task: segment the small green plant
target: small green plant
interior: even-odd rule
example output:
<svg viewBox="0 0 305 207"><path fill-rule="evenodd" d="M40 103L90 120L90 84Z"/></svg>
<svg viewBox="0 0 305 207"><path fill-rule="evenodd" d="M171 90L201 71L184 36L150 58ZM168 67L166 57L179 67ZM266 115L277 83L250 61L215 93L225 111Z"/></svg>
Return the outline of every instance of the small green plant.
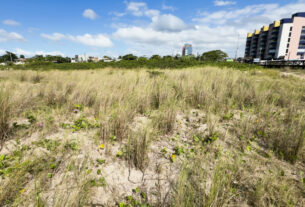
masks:
<svg viewBox="0 0 305 207"><path fill-rule="evenodd" d="M72 171L74 166L72 164L70 165L67 166L67 171Z"/></svg>
<svg viewBox="0 0 305 207"><path fill-rule="evenodd" d="M5 161L7 158L7 156L5 155L0 155L0 176L1 174L1 169L5 169L3 168L7 167L7 165Z"/></svg>
<svg viewBox="0 0 305 207"><path fill-rule="evenodd" d="M28 112L27 117L28 121L32 124L36 122L37 120L35 116L29 113Z"/></svg>
<svg viewBox="0 0 305 207"><path fill-rule="evenodd" d="M89 126L90 125L88 120L84 117L77 119L72 126L74 132L75 131L79 131L79 130L88 128Z"/></svg>
<svg viewBox="0 0 305 207"><path fill-rule="evenodd" d="M16 122L13 123L13 128L18 130L21 129L29 129L29 126L26 124L19 124Z"/></svg>
<svg viewBox="0 0 305 207"><path fill-rule="evenodd" d="M121 202L119 203L119 207L127 207L129 206L125 203Z"/></svg>
<svg viewBox="0 0 305 207"><path fill-rule="evenodd" d="M52 178L53 176L53 174L51 173L49 173L47 174L48 178Z"/></svg>
<svg viewBox="0 0 305 207"><path fill-rule="evenodd" d="M110 138L111 142L115 142L117 140L116 136L112 135L114 136L110 136Z"/></svg>
<svg viewBox="0 0 305 207"><path fill-rule="evenodd" d="M56 149L60 146L60 142L58 140L42 139L42 140L34 142L33 143L34 145L45 148L50 151L56 151Z"/></svg>
<svg viewBox="0 0 305 207"><path fill-rule="evenodd" d="M97 171L97 175L101 175L101 170L99 168Z"/></svg>
<svg viewBox="0 0 305 207"><path fill-rule="evenodd" d="M138 187L132 190L134 193L139 193L140 191L140 189Z"/></svg>
<svg viewBox="0 0 305 207"><path fill-rule="evenodd" d="M148 198L147 197L146 193L142 192L141 191L140 196L144 199Z"/></svg>
<svg viewBox="0 0 305 207"><path fill-rule="evenodd" d="M252 147L249 145L246 147L247 151L252 151Z"/></svg>
<svg viewBox="0 0 305 207"><path fill-rule="evenodd" d="M185 152L184 151L183 147L178 146L177 145L174 149L176 155L180 156L181 155Z"/></svg>
<svg viewBox="0 0 305 207"><path fill-rule="evenodd" d="M106 161L103 159L98 159L96 160L99 165L101 165L105 163Z"/></svg>
<svg viewBox="0 0 305 207"><path fill-rule="evenodd" d="M193 138L194 142L198 142L202 139L197 135L193 135Z"/></svg>
<svg viewBox="0 0 305 207"><path fill-rule="evenodd" d="M62 123L61 122L60 127L64 129L68 129L72 127L71 124L66 123Z"/></svg>
<svg viewBox="0 0 305 207"><path fill-rule="evenodd" d="M93 169L87 169L86 172L87 175L91 174L92 170Z"/></svg>
<svg viewBox="0 0 305 207"><path fill-rule="evenodd" d="M161 151L162 154L166 154L167 152L167 148L164 147Z"/></svg>
<svg viewBox="0 0 305 207"><path fill-rule="evenodd" d="M82 118L77 119L72 126L73 130L73 132L78 131L82 129L86 129L90 128L99 127L99 125L97 124L90 123L88 119L84 117L80 117Z"/></svg>
<svg viewBox="0 0 305 207"><path fill-rule="evenodd" d="M123 156L123 152L120 150L118 151L116 156L118 157L122 157Z"/></svg>
<svg viewBox="0 0 305 207"><path fill-rule="evenodd" d="M230 120L234 117L234 113L230 113L228 114L227 114L223 116L223 120Z"/></svg>
<svg viewBox="0 0 305 207"><path fill-rule="evenodd" d="M211 143L217 140L218 138L219 140L219 136L217 132L213 132L211 135L206 138L205 142Z"/></svg>
<svg viewBox="0 0 305 207"><path fill-rule="evenodd" d="M147 202L147 194L143 192L138 188L132 189L134 196L139 198L139 200L135 198L132 196L127 196L125 199L126 202L121 202L117 205L119 206L134 207L150 207L150 206Z"/></svg>
<svg viewBox="0 0 305 207"><path fill-rule="evenodd" d="M49 169L55 169L56 168L56 164L55 163L51 163L49 167L51 168Z"/></svg>
<svg viewBox="0 0 305 207"><path fill-rule="evenodd" d="M100 178L96 180L97 179L90 180L90 185L93 187L105 187L106 185L106 181L104 177L102 177Z"/></svg>
<svg viewBox="0 0 305 207"><path fill-rule="evenodd" d="M79 149L78 146L78 144L74 141L70 141L72 142L67 142L64 146L65 149L69 149L75 151Z"/></svg>

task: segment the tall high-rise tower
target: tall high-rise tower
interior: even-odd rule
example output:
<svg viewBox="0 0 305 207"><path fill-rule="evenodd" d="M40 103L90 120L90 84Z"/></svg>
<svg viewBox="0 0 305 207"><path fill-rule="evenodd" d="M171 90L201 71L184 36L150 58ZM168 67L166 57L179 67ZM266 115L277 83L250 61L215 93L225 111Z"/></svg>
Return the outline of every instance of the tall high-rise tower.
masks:
<svg viewBox="0 0 305 207"><path fill-rule="evenodd" d="M182 52L182 56L187 56L192 55L192 45L190 44L185 44L183 47Z"/></svg>

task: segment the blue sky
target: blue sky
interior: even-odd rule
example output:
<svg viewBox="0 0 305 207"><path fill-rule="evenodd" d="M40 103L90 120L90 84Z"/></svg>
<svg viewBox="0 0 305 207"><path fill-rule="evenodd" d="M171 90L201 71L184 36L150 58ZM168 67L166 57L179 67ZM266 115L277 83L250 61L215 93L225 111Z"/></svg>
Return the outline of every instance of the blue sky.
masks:
<svg viewBox="0 0 305 207"><path fill-rule="evenodd" d="M215 49L225 50L233 58L238 44L238 55L243 56L246 33L259 28L281 18L290 17L294 12L305 12L305 0L294 0L290 1L278 0L160 0L133 1L110 0L25 0L12 0L8 1L0 0L0 54L7 50L28 56L39 54L58 54L71 57L77 54L85 54L99 56L107 55L116 56L131 53L141 56L149 56L153 54L170 55L181 53L181 49L184 43L191 43L195 54Z"/></svg>

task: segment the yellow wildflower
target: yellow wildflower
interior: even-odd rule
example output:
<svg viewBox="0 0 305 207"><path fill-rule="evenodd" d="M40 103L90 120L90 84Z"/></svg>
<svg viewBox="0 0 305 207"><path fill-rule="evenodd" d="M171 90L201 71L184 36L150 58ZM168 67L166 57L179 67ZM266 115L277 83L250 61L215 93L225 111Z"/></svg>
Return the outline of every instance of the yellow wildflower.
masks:
<svg viewBox="0 0 305 207"><path fill-rule="evenodd" d="M104 149L105 148L104 144L101 144L100 147L100 149Z"/></svg>
<svg viewBox="0 0 305 207"><path fill-rule="evenodd" d="M173 154L171 156L171 161L174 162L175 162L176 158L176 156L177 155Z"/></svg>
<svg viewBox="0 0 305 207"><path fill-rule="evenodd" d="M22 189L19 191L22 195L25 191L25 189Z"/></svg>

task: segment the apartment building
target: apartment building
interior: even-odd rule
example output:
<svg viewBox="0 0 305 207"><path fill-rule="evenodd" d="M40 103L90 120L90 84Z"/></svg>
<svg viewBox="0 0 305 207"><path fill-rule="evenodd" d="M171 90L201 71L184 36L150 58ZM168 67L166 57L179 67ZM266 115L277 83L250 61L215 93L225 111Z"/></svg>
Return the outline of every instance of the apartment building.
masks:
<svg viewBox="0 0 305 207"><path fill-rule="evenodd" d="M275 21L268 26L264 26L259 30L255 30L254 33L248 33L247 35L245 53L245 58L249 59L272 60L282 59L289 60L304 60L305 58L305 12L293 14L291 18L286 18L279 21Z"/></svg>
<svg viewBox="0 0 305 207"><path fill-rule="evenodd" d="M188 56L192 55L192 45L190 44L185 44L182 49L182 56Z"/></svg>

